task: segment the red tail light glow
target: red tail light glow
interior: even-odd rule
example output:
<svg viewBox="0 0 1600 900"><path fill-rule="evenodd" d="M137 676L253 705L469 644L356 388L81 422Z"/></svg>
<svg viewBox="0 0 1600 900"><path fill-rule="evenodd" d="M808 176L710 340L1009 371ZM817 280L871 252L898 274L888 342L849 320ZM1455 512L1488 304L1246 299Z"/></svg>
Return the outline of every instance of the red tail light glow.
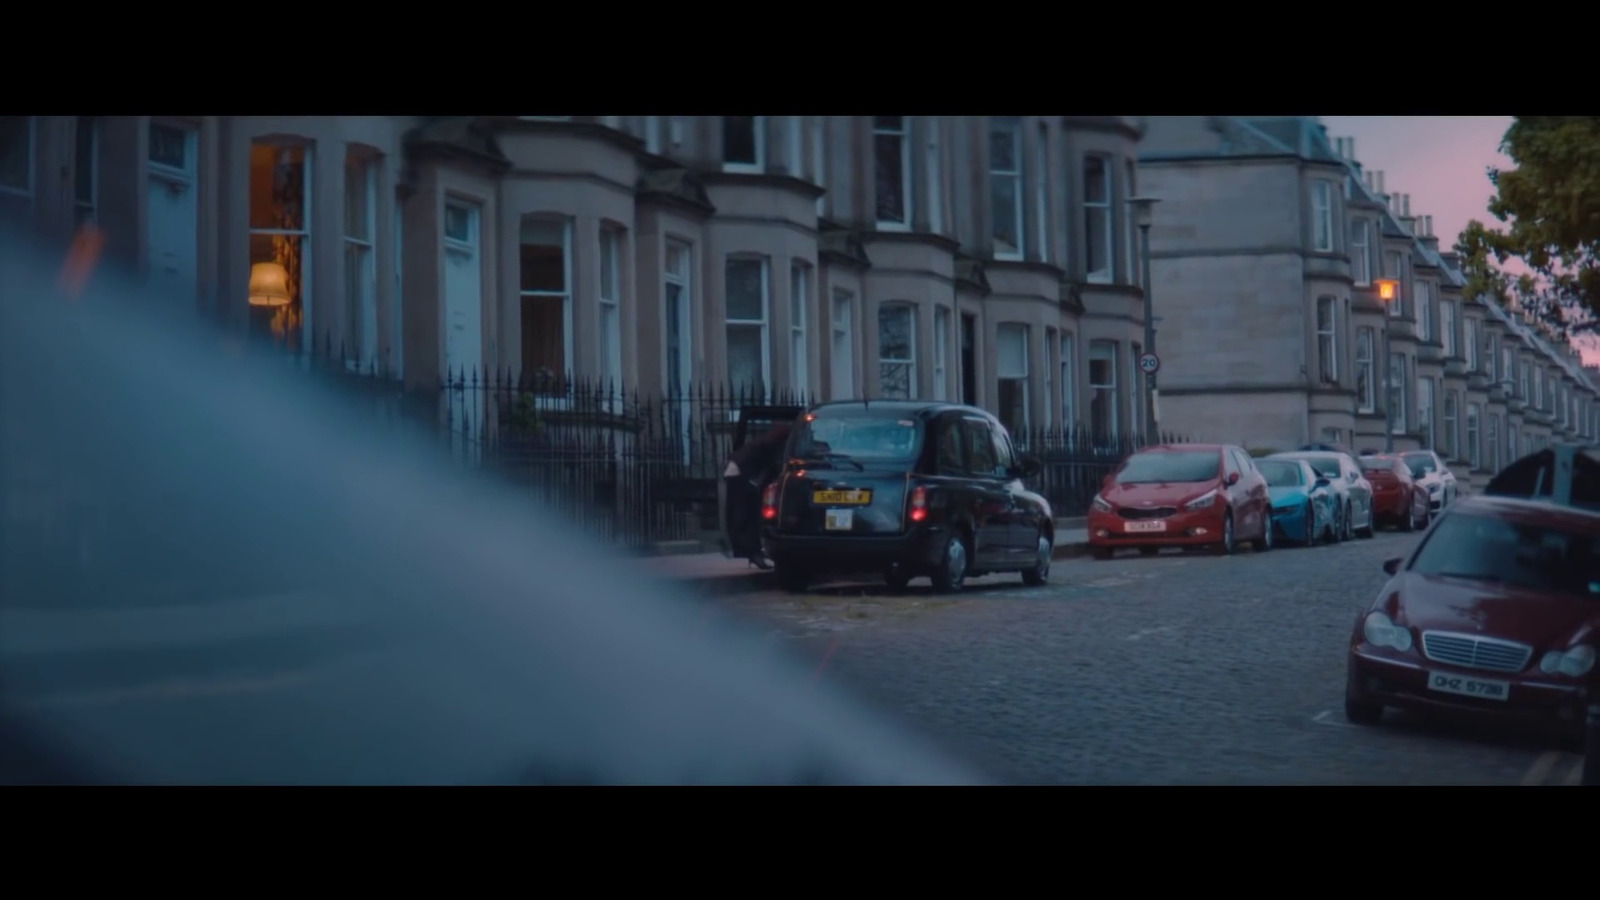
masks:
<svg viewBox="0 0 1600 900"><path fill-rule="evenodd" d="M922 522L928 515L927 502L927 488L918 485L911 493L909 515L911 522Z"/></svg>
<svg viewBox="0 0 1600 900"><path fill-rule="evenodd" d="M778 514L777 506L778 484L775 482L766 486L763 492L762 509L763 519L770 520L776 519Z"/></svg>

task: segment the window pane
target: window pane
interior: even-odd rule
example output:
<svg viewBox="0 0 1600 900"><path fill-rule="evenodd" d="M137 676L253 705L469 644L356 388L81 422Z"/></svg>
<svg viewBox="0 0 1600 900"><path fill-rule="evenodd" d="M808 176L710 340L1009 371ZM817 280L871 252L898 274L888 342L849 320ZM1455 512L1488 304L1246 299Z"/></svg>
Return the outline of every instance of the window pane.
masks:
<svg viewBox="0 0 1600 900"><path fill-rule="evenodd" d="M565 347L565 298L558 296L522 296L521 301L521 321L523 368L525 374L532 379L552 379L562 375L566 372Z"/></svg>
<svg viewBox="0 0 1600 900"><path fill-rule="evenodd" d="M1000 122L990 129L990 167L993 172L1013 172L1020 171L1017 143L1017 129L1013 122Z"/></svg>
<svg viewBox="0 0 1600 900"><path fill-rule="evenodd" d="M1085 159L1085 196L1086 202L1103 204L1109 202L1109 187L1107 175L1106 163L1103 158L1091 156Z"/></svg>
<svg viewBox="0 0 1600 900"><path fill-rule="evenodd" d="M306 229L305 201L306 153L304 148L254 144L251 149L250 174L250 228L301 231Z"/></svg>
<svg viewBox="0 0 1600 900"><path fill-rule="evenodd" d="M473 229L473 210L467 206L452 204L447 204L445 208L444 225L444 234L446 238L462 242L470 243L474 240Z"/></svg>
<svg viewBox="0 0 1600 900"><path fill-rule="evenodd" d="M913 351L912 322L912 310L905 306L882 306L879 311L879 357L884 360L911 360Z"/></svg>
<svg viewBox="0 0 1600 900"><path fill-rule="evenodd" d="M1009 175L993 175L991 179L992 224L997 253L1016 253L1021 251L1021 240L1017 227L1021 199L1018 195L1019 180Z"/></svg>
<svg viewBox="0 0 1600 900"><path fill-rule="evenodd" d="M371 241L369 178L368 163L358 158L348 158L345 167L345 233L348 237Z"/></svg>
<svg viewBox="0 0 1600 900"><path fill-rule="evenodd" d="M902 147L904 140L902 136L877 134L874 139L876 186L876 214L878 221L900 223L905 223L905 201L903 189L904 163Z"/></svg>
<svg viewBox="0 0 1600 900"><path fill-rule="evenodd" d="M1027 378L1027 331L1025 326L1009 324L999 326L997 333L997 373L999 378Z"/></svg>
<svg viewBox="0 0 1600 900"><path fill-rule="evenodd" d="M567 283L565 241L566 227L563 223L525 223L521 229L520 262L520 290L562 293L567 292Z"/></svg>
<svg viewBox="0 0 1600 900"><path fill-rule="evenodd" d="M183 129L157 123L151 123L149 130L148 160L152 163L178 169L188 170L188 138L189 132Z"/></svg>
<svg viewBox="0 0 1600 900"><path fill-rule="evenodd" d="M764 384L763 374L763 327L758 325L727 325L726 330L729 377L734 384L749 388L757 388Z"/></svg>
<svg viewBox="0 0 1600 900"><path fill-rule="evenodd" d="M615 231L603 230L600 236L600 298L614 301L618 296L617 287L618 243L618 235Z"/></svg>
<svg viewBox="0 0 1600 900"><path fill-rule="evenodd" d="M1109 271L1110 262L1107 247L1110 230L1109 209L1104 207L1089 207L1085 209L1086 217L1086 271L1090 273L1100 273Z"/></svg>
<svg viewBox="0 0 1600 900"><path fill-rule="evenodd" d="M757 143L757 117L723 116L722 120L723 128L723 159L725 163L744 164L758 164Z"/></svg>
<svg viewBox="0 0 1600 900"><path fill-rule="evenodd" d="M725 294L728 320L765 321L764 261L756 259L727 259L725 267L726 279Z"/></svg>
<svg viewBox="0 0 1600 900"><path fill-rule="evenodd" d="M874 128L878 130L895 131L903 131L904 123L904 116L874 116Z"/></svg>

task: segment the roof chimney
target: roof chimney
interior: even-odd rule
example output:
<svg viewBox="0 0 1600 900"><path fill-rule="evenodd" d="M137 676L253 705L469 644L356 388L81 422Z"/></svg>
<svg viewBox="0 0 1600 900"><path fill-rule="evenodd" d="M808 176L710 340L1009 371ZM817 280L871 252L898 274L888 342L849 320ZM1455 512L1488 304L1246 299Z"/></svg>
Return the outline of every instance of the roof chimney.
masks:
<svg viewBox="0 0 1600 900"><path fill-rule="evenodd" d="M1402 216L1411 216L1410 205L1410 194L1400 194L1402 210Z"/></svg>
<svg viewBox="0 0 1600 900"><path fill-rule="evenodd" d="M1364 183L1369 190L1375 191L1374 173L1371 171L1367 171L1363 173L1364 175Z"/></svg>
<svg viewBox="0 0 1600 900"><path fill-rule="evenodd" d="M1383 194L1387 193L1385 187L1385 183L1384 172L1381 170L1376 173L1376 189L1378 193Z"/></svg>
<svg viewBox="0 0 1600 900"><path fill-rule="evenodd" d="M1353 136L1345 138L1345 158L1353 161L1356 159L1355 140Z"/></svg>

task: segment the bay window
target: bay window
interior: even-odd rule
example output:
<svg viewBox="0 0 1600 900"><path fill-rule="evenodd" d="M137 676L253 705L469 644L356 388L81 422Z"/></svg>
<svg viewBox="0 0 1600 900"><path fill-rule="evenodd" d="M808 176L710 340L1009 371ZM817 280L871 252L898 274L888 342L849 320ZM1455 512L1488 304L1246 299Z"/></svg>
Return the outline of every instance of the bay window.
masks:
<svg viewBox="0 0 1600 900"><path fill-rule="evenodd" d="M908 304L895 302L881 305L878 312L879 396L891 399L916 399L916 371L915 308Z"/></svg>
<svg viewBox="0 0 1600 900"><path fill-rule="evenodd" d="M875 116L873 127L873 158L874 162L876 223L880 230L908 230L911 226L912 170L908 129L908 118L903 116Z"/></svg>
<svg viewBox="0 0 1600 900"><path fill-rule="evenodd" d="M989 174L993 251L995 259L1022 259L1025 249L1021 125L1016 118L991 118L989 128Z"/></svg>
<svg viewBox="0 0 1600 900"><path fill-rule="evenodd" d="M763 258L732 256L725 259L725 337L728 375L732 389L744 399L764 399L770 383L770 351L768 327L770 304L770 275L768 261Z"/></svg>
<svg viewBox="0 0 1600 900"><path fill-rule="evenodd" d="M997 362L999 419L1013 434L1025 434L1029 424L1028 367L1028 347L1029 331L1027 325L1007 323L997 326Z"/></svg>

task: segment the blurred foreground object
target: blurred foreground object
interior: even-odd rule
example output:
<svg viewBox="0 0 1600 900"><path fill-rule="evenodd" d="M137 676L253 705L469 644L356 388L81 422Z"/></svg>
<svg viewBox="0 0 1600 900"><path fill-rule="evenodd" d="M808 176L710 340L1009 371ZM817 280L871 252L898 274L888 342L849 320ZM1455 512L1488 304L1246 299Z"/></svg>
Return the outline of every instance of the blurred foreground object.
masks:
<svg viewBox="0 0 1600 900"><path fill-rule="evenodd" d="M105 244L105 235L94 223L90 222L81 227L71 245L59 279L58 289L70 299L77 299L83 292L98 263Z"/></svg>
<svg viewBox="0 0 1600 900"><path fill-rule="evenodd" d="M438 447L372 428L373 412L264 350L235 354L189 318L189 304L161 303L107 268L77 303L63 304L37 261L61 258L0 234L0 625L0 739L18 745L0 758L0 782L191 784L611 784L974 783L980 778L841 696L811 689L807 669L751 634L701 625L699 609L670 586L631 579L606 549L579 541L534 509L526 494L440 466Z"/></svg>

